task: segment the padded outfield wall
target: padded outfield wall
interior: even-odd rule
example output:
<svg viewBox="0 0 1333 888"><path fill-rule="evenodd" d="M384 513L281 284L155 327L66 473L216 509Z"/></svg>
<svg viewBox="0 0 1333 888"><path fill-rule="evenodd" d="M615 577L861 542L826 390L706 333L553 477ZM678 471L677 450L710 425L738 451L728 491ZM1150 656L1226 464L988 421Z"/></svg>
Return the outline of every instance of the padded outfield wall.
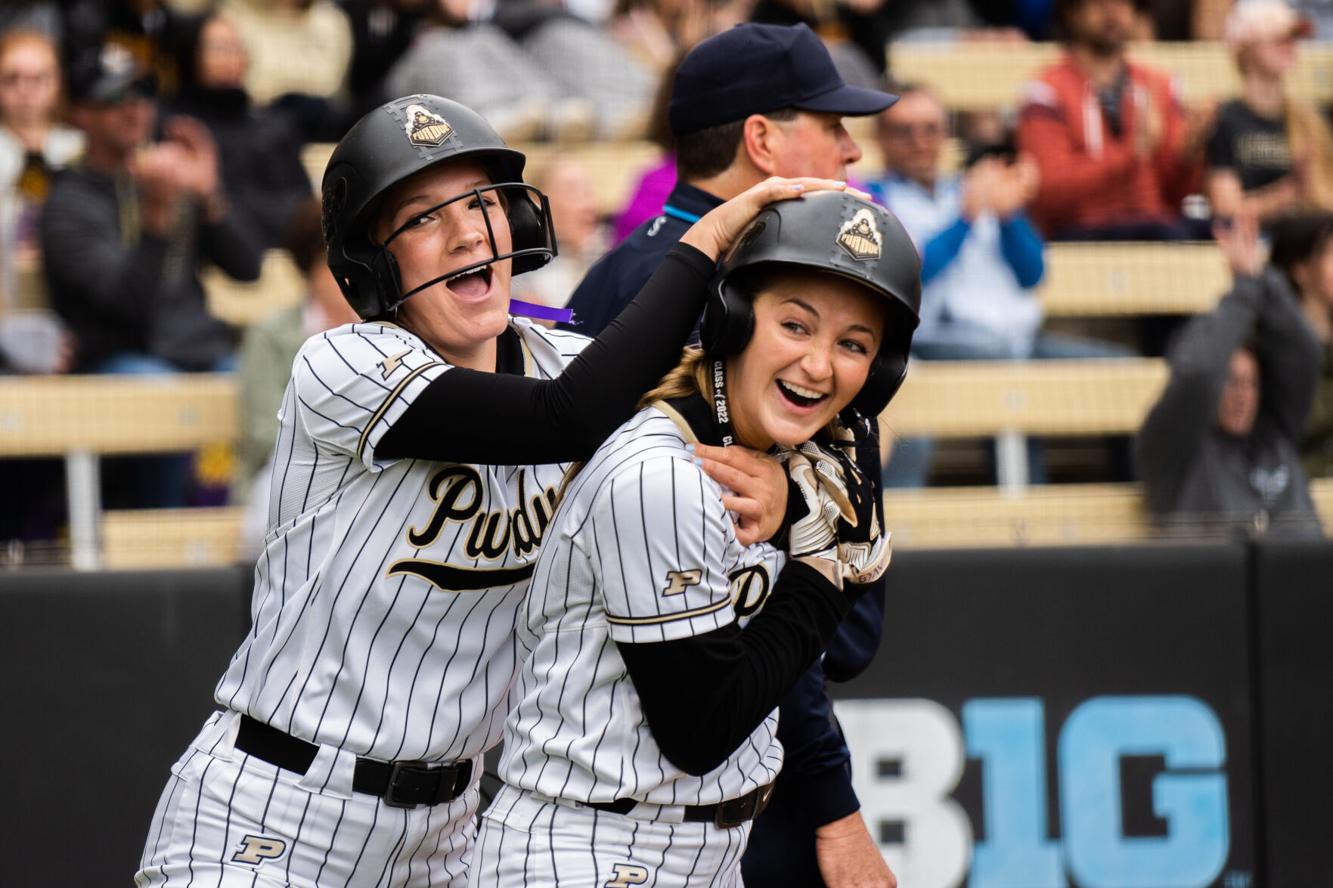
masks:
<svg viewBox="0 0 1333 888"><path fill-rule="evenodd" d="M1331 883L1326 838L1333 833L1333 644L1333 544L1233 545L903 552L895 557L883 647L868 673L835 689L865 816L904 885L920 888L966 885L988 888L1165 888L1196 886L1292 888ZM127 884L167 771L211 708L211 689L248 625L248 569L107 573L28 572L0 574L0 679L5 715L0 745L5 787L3 885Z"/></svg>

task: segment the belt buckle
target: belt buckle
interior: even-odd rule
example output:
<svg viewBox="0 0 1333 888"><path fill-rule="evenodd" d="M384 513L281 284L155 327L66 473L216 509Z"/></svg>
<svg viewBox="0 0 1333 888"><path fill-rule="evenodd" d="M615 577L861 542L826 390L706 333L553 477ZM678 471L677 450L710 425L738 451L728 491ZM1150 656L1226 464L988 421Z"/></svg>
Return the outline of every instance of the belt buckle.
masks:
<svg viewBox="0 0 1333 888"><path fill-rule="evenodd" d="M395 793L400 789L411 789L421 793L423 789L422 779L428 775L435 779L435 790L430 794L431 804L438 797L440 783L448 766L439 763L419 762L392 762L389 778L382 799L387 806L397 808L412 809L426 802L424 799L419 801L402 801Z"/></svg>
<svg viewBox="0 0 1333 888"><path fill-rule="evenodd" d="M723 829L737 828L755 817L757 805L757 794L753 792L739 798L722 802L717 804L714 815L714 823L716 827Z"/></svg>
<svg viewBox="0 0 1333 888"><path fill-rule="evenodd" d="M713 823L719 828L726 829L738 827L749 821L755 820L765 808L772 791L772 784L768 784L736 799L718 803L715 810Z"/></svg>

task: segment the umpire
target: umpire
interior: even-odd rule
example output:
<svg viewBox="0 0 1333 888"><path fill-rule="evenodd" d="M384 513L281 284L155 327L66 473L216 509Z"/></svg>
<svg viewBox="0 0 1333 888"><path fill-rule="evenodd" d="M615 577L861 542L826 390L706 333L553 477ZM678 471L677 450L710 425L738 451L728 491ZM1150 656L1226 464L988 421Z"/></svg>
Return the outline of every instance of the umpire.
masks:
<svg viewBox="0 0 1333 888"><path fill-rule="evenodd" d="M814 176L845 180L847 166L861 158L861 151L842 124L842 117L877 114L894 103L896 95L847 86L838 74L827 51L809 27L744 24L701 42L679 63L669 104L669 122L677 141L677 184L659 215L647 221L592 267L571 298L578 332L595 336L631 301L674 244L698 217L769 176ZM847 680L866 668L878 648L884 616L884 580L857 601L823 660L804 675L781 703L778 734L786 759L769 806L756 822L743 863L746 884L808 886L894 885L895 881L866 827L851 782L848 751L825 690L825 679ZM863 467L878 479L879 465ZM877 455L878 446L861 449Z"/></svg>

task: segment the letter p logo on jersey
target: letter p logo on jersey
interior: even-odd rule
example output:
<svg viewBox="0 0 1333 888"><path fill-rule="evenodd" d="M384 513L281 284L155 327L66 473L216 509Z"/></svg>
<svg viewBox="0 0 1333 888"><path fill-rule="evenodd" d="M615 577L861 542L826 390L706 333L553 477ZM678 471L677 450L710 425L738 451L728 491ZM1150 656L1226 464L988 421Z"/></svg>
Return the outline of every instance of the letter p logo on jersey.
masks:
<svg viewBox="0 0 1333 888"><path fill-rule="evenodd" d="M287 843L279 839L261 836L247 835L242 839L236 852L231 859L232 861L256 866L266 860L272 860L280 858L287 849Z"/></svg>
<svg viewBox="0 0 1333 888"><path fill-rule="evenodd" d="M666 575L666 585L662 590L662 595L672 595L684 593L690 586L696 586L701 583L703 574L702 569L690 569L679 571L668 571Z"/></svg>
<svg viewBox="0 0 1333 888"><path fill-rule="evenodd" d="M646 884L650 875L650 870L641 866L619 863L614 863L613 868L613 879L605 883L604 888L630 888L634 886Z"/></svg>

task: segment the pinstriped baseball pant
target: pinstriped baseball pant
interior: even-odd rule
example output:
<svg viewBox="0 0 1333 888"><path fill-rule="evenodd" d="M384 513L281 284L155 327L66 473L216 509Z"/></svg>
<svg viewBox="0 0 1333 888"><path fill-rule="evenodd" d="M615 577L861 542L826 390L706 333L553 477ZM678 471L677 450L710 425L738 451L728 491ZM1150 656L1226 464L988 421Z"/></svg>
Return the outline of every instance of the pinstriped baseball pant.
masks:
<svg viewBox="0 0 1333 888"><path fill-rule="evenodd" d="M710 823L675 823L647 820L542 800L523 790L504 785L483 816L468 882L469 888L576 886L585 888L737 888L742 885L740 859L748 841L751 823L725 830Z"/></svg>
<svg viewBox="0 0 1333 888"><path fill-rule="evenodd" d="M392 886L396 888L463 888L473 844L480 767L474 767L474 782L467 792L454 803L408 809L389 807L378 798L350 791L354 755L324 747L305 776L286 771L234 749L237 713L215 713L174 767L151 823L135 884L141 888L195 885L240 886Z"/></svg>

